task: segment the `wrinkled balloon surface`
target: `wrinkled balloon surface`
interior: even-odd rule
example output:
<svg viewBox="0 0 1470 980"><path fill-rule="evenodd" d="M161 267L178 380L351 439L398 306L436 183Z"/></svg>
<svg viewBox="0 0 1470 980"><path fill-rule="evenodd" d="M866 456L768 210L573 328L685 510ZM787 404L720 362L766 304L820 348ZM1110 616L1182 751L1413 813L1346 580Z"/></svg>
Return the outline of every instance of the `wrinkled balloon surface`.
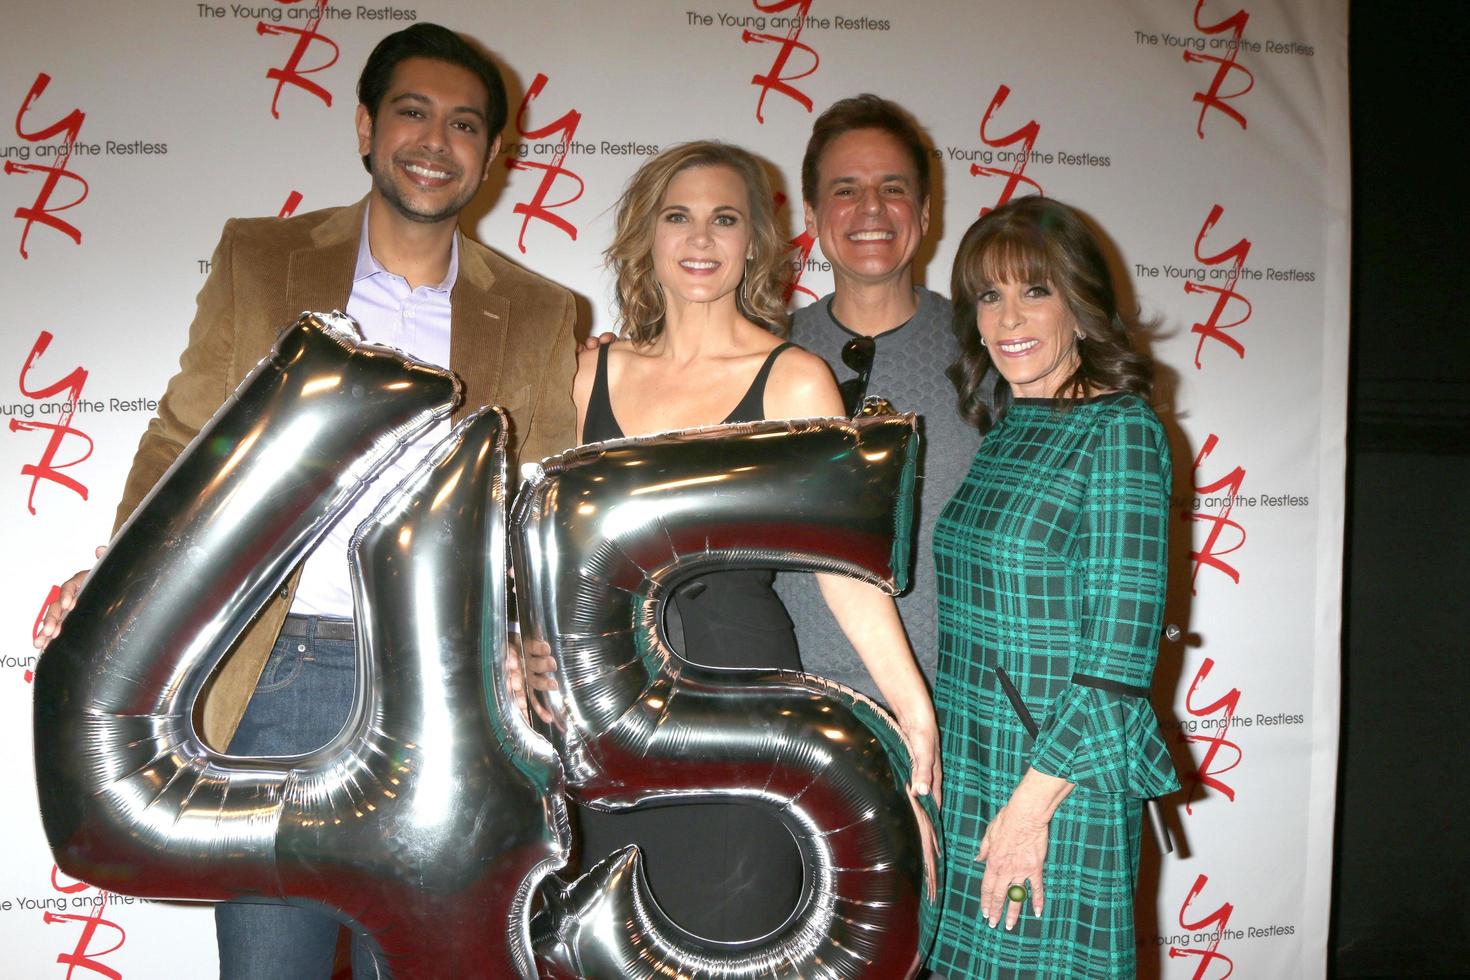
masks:
<svg viewBox="0 0 1470 980"><path fill-rule="evenodd" d="M505 418L493 410L465 420L383 501L355 535L351 556L359 638L358 689L350 719L336 738L315 752L289 758L238 758L215 752L201 741L191 718L200 687L243 627L377 471L458 400L458 382L447 372L356 340L345 318L303 315L201 433L117 537L37 668L35 682L36 767L44 828L58 863L67 873L115 892L157 898L290 901L331 909L375 937L395 978L533 976L527 924L532 892L542 876L564 863L566 826L557 760L515 709L500 676L505 645Z"/></svg>
<svg viewBox="0 0 1470 980"><path fill-rule="evenodd" d="M531 928L543 974L558 977L903 977L915 974L932 937L934 859L922 846L935 818L932 803L916 806L907 792L910 758L893 720L866 699L830 682L792 672L704 668L674 654L659 628L663 603L680 580L721 568L772 567L843 572L895 591L907 567L916 440L912 416L725 425L586 446L547 461L517 499L512 520L523 635L548 644L557 661L558 690L546 699L556 718L549 733L566 766L568 790L577 800L602 809L738 800L768 808L787 825L802 852L804 897L785 925L763 940L741 944L708 943L681 930L656 906L633 847L607 857L570 886L554 890Z"/></svg>
<svg viewBox="0 0 1470 980"><path fill-rule="evenodd" d="M804 674L697 669L673 656L656 628L664 597L681 578L715 568L757 566L838 570L896 589L908 560L913 441L912 420L870 419L728 426L583 448L548 462L517 503L524 628L558 653L561 723L546 740L529 726L506 687L506 418L493 409L463 421L358 528L350 552L358 633L358 690L344 730L317 751L287 758L241 758L210 749L195 730L194 707L206 679L253 616L380 470L457 402L460 386L450 373L358 339L346 317L303 314L184 452L119 533L35 671L36 769L43 824L58 863L68 874L121 894L170 899L283 901L329 909L375 938L395 978L534 976L533 940L544 976L901 976L912 974L933 932L921 833L934 814L905 795L909 758L892 720L860 695ZM800 843L809 888L785 928L759 944L726 948L682 934L650 900L633 848L610 856L576 882L535 890L565 860L569 846L563 763L578 797L607 808L740 797L777 810Z"/></svg>

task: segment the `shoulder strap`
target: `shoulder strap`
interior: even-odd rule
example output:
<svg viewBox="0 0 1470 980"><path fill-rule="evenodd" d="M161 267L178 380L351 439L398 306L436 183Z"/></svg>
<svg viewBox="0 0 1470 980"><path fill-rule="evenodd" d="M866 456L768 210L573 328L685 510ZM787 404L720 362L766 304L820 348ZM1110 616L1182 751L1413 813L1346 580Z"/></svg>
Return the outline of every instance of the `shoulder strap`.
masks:
<svg viewBox="0 0 1470 980"><path fill-rule="evenodd" d="M608 357L610 344L602 344L598 350L596 371L583 425L582 442L594 442L623 437L612 411L608 378Z"/></svg>
<svg viewBox="0 0 1470 980"><path fill-rule="evenodd" d="M771 350L761 366L747 391L740 402L724 421L726 423L756 421L765 419L764 402L764 392L768 377L775 360L784 350L796 346L787 340Z"/></svg>

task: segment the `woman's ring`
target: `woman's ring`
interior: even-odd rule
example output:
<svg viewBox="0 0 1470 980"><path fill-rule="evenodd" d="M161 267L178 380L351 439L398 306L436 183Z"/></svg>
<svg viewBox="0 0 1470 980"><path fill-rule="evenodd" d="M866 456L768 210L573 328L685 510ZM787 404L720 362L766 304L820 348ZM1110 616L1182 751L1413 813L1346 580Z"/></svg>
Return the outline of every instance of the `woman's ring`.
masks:
<svg viewBox="0 0 1470 980"><path fill-rule="evenodd" d="M1009 900L1018 904L1024 901L1026 897L1026 889L1020 884L1012 884L1007 891L1007 896Z"/></svg>

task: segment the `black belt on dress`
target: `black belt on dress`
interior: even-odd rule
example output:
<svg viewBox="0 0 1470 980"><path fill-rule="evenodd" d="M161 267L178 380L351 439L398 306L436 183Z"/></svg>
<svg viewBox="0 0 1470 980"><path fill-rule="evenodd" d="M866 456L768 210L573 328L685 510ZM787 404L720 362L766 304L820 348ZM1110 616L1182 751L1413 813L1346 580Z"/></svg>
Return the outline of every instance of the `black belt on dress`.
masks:
<svg viewBox="0 0 1470 980"><path fill-rule="evenodd" d="M997 665L994 670L1001 687L1023 726L1034 740L1039 736L1039 727L1021 697L1019 691L1003 668ZM1150 693L1147 688L1075 672L1071 679L1073 683L1127 696L1148 698ZM1150 819L1163 852L1172 853L1174 848L1161 808L1156 799L1147 799L1144 812Z"/></svg>
<svg viewBox="0 0 1470 980"><path fill-rule="evenodd" d="M1100 677L1078 673L1074 673L1071 679L1072 683L1097 689L1120 695L1148 699L1151 691L1146 687L1131 685L1118 681Z"/></svg>
<svg viewBox="0 0 1470 980"><path fill-rule="evenodd" d="M292 637L304 637L313 636L318 639L331 640L353 640L355 635L354 621L350 619L333 618L293 614L287 614L281 630L281 635Z"/></svg>

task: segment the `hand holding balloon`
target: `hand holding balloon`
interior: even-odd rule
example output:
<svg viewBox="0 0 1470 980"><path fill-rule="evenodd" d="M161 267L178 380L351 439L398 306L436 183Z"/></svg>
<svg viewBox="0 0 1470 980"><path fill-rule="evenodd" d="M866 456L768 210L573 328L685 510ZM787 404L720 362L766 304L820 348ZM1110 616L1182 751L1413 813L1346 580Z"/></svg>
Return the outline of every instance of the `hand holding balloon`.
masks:
<svg viewBox="0 0 1470 980"><path fill-rule="evenodd" d="M533 888L567 856L562 767L550 744L531 730L507 677L518 660L506 638L504 419L491 411L464 421L360 527L351 547L362 684L348 724L332 743L299 758L239 760L210 750L192 726L194 703L213 666L295 564L402 444L450 409L457 387L446 373L350 339L332 318L306 317L286 334L134 514L87 582L35 676L35 744L49 751L37 769L43 824L60 866L110 890L147 897L302 902L335 910L377 938L395 977L534 975L527 916ZM912 421L874 418L856 423L770 423L589 448L553 461L516 504L526 659L517 688L535 697L585 799L613 808L659 800L747 797L777 809L802 841L812 897L777 935L753 948L707 948L678 933L646 896L635 853L614 854L568 889L548 893L534 948L548 976L812 976L911 976L933 935L935 847L933 799L906 793L911 760L894 722L864 698L803 674L698 669L678 661L655 635L658 605L679 577L728 562L836 570L895 588L909 512L895 503L912 485Z"/></svg>
<svg viewBox="0 0 1470 980"><path fill-rule="evenodd" d="M289 331L139 507L83 589L61 635L37 664L34 744L48 753L37 768L43 823L58 864L69 873L115 891L146 897L297 902L334 910L376 938L394 977L533 976L527 918L531 892L544 875L565 863L566 845L558 760L524 721L499 673L505 656L505 418L493 411L468 418L363 522L351 546L359 657L359 691L344 731L316 752L284 759L238 759L209 750L191 721L196 697L215 663L302 556L405 442L449 412L459 389L449 373L355 341L344 321L307 315Z"/></svg>
<svg viewBox="0 0 1470 980"><path fill-rule="evenodd" d="M549 645L540 640L524 643L518 633L510 633L510 645L504 663L507 685L520 704L523 715L528 717L527 708L548 725L555 721L555 715L538 694L556 690L555 661L551 656ZM527 677L530 681L528 690Z"/></svg>
<svg viewBox="0 0 1470 980"><path fill-rule="evenodd" d="M86 569L76 573L59 587L59 597L46 608L42 621L33 637L33 646L39 650L44 650L59 632L63 620L75 605L77 597L92 569ZM107 546L103 545L96 548L95 557L100 560L107 552Z"/></svg>

